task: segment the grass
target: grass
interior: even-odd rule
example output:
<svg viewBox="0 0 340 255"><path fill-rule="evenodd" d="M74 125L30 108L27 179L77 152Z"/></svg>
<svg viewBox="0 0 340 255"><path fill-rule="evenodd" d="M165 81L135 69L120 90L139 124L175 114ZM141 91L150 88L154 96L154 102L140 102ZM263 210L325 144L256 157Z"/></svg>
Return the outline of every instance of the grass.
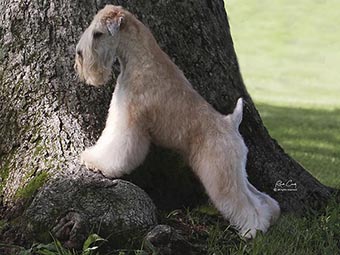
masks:
<svg viewBox="0 0 340 255"><path fill-rule="evenodd" d="M47 244L33 244L31 248L27 249L23 247L14 245L0 245L0 247L4 247L11 248L13 253L20 255L30 255L34 254L45 255L99 255L98 250L101 243L107 241L96 234L90 234L87 239L84 243L81 251L77 252L73 250L67 249L62 246L61 242L57 240L52 236L54 242Z"/></svg>
<svg viewBox="0 0 340 255"><path fill-rule="evenodd" d="M267 104L258 103L257 108L261 114L267 128L269 129L271 136L278 140L281 145L291 156L297 160L317 178L323 183L329 186L340 188L340 145L339 147L340 139L340 108L335 110L299 108L280 106L275 106Z"/></svg>
<svg viewBox="0 0 340 255"><path fill-rule="evenodd" d="M254 101L271 136L275 138L289 154L303 165L317 178L324 184L335 187L340 188L340 123L340 73L338 69L340 62L340 52L339 47L340 35L337 31L340 20L338 13L340 2L336 0L312 1L307 0L245 1L229 0L225 2L235 46L244 80L248 90Z"/></svg>
<svg viewBox="0 0 340 255"><path fill-rule="evenodd" d="M225 0L233 37L243 76L249 92L254 97L255 101L272 105L331 109L340 108L340 88L339 84L340 76L338 69L340 58L338 25L340 21L340 17L338 11L340 7L339 1L335 0L309 1L310 0L246 1Z"/></svg>
<svg viewBox="0 0 340 255"><path fill-rule="evenodd" d="M284 215L279 220L265 235L258 234L254 240L250 241L243 240L232 231L230 229L226 222L217 212L208 214L206 208L198 208L192 211L187 211L185 216L180 216L180 213L171 217L172 225L177 222L187 226L187 229L191 227L192 231L189 235L192 238L189 240L204 251L199 254L220 255L232 254L239 255L258 255L275 254L295 255L306 254L310 255L327 254L339 254L340 248L340 220L339 222L340 209L339 205L333 200L321 215L309 215L299 218L293 215Z"/></svg>

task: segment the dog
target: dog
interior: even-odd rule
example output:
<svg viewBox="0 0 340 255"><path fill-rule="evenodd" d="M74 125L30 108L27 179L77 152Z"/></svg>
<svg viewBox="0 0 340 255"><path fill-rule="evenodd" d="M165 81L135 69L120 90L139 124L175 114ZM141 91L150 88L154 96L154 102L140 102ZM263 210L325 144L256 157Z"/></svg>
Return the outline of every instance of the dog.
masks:
<svg viewBox="0 0 340 255"><path fill-rule="evenodd" d="M75 67L80 79L88 84L99 87L107 83L110 79L114 62L117 57L120 64L121 72L117 79L109 110L105 128L95 145L82 152L80 161L93 171L99 171L108 178L117 178L129 173L142 163L146 156L151 142L178 151L189 164L204 186L211 200L217 208L245 238L254 238L257 230L264 232L276 221L280 214L278 202L266 194L259 191L248 181L246 172L247 148L238 129L242 120L243 104L242 98L238 99L233 113L225 116L219 113L196 92L182 72L159 47L150 30L128 11L119 6L107 5L95 15L94 19L82 35L76 47Z"/></svg>

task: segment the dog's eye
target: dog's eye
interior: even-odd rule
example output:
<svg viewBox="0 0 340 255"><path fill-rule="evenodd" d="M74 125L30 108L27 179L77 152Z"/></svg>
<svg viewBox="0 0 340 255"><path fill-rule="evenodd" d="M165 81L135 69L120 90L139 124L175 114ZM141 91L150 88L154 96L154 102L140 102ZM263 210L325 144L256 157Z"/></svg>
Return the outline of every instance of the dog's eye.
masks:
<svg viewBox="0 0 340 255"><path fill-rule="evenodd" d="M96 31L93 33L93 38L96 39L100 38L103 34L102 32Z"/></svg>
<svg viewBox="0 0 340 255"><path fill-rule="evenodd" d="M79 57L82 58L82 51L78 49L76 52Z"/></svg>

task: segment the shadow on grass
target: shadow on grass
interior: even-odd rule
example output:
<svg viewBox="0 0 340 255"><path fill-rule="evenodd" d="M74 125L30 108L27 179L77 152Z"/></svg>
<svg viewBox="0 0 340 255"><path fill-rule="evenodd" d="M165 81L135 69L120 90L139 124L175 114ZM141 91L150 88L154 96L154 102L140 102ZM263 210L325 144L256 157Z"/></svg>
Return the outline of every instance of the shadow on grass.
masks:
<svg viewBox="0 0 340 255"><path fill-rule="evenodd" d="M257 108L260 113L265 125L273 138L277 140L285 150L289 154L303 165L317 178L324 184L335 187L340 188L340 109L331 110L315 109L304 109L300 108L275 106L264 104L257 104Z"/></svg>

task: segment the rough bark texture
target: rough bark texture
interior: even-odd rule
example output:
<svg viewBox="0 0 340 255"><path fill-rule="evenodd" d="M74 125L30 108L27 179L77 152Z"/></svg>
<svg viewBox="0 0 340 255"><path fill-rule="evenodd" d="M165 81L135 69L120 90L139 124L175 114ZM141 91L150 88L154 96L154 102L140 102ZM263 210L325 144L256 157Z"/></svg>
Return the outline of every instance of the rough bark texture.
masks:
<svg viewBox="0 0 340 255"><path fill-rule="evenodd" d="M0 4L0 149L1 186L3 202L6 207L12 209L22 201L28 201L47 180L55 177L62 178L66 175L77 175L79 170L78 155L85 147L94 143L103 128L107 110L113 88L114 78L108 87L101 89L92 88L78 82L73 70L75 46L80 35L97 11L107 3L119 4L126 7L151 28L160 45L183 71L196 89L221 113L230 113L238 97L242 96L246 102L241 130L249 150L247 169L251 181L259 190L267 192L279 201L281 208L285 211L302 211L307 207L317 207L319 203L329 198L332 190L324 186L311 176L305 169L287 155L268 134L243 83L234 49L222 0L188 1L163 0L139 1L85 1L81 0L69 1L36 1L2 0ZM153 149L142 169L128 177L148 192L159 206L166 208L182 205L195 204L202 195L202 189L177 156L167 151ZM297 192L274 192L273 188L278 180L286 181L291 179L297 184Z"/></svg>

